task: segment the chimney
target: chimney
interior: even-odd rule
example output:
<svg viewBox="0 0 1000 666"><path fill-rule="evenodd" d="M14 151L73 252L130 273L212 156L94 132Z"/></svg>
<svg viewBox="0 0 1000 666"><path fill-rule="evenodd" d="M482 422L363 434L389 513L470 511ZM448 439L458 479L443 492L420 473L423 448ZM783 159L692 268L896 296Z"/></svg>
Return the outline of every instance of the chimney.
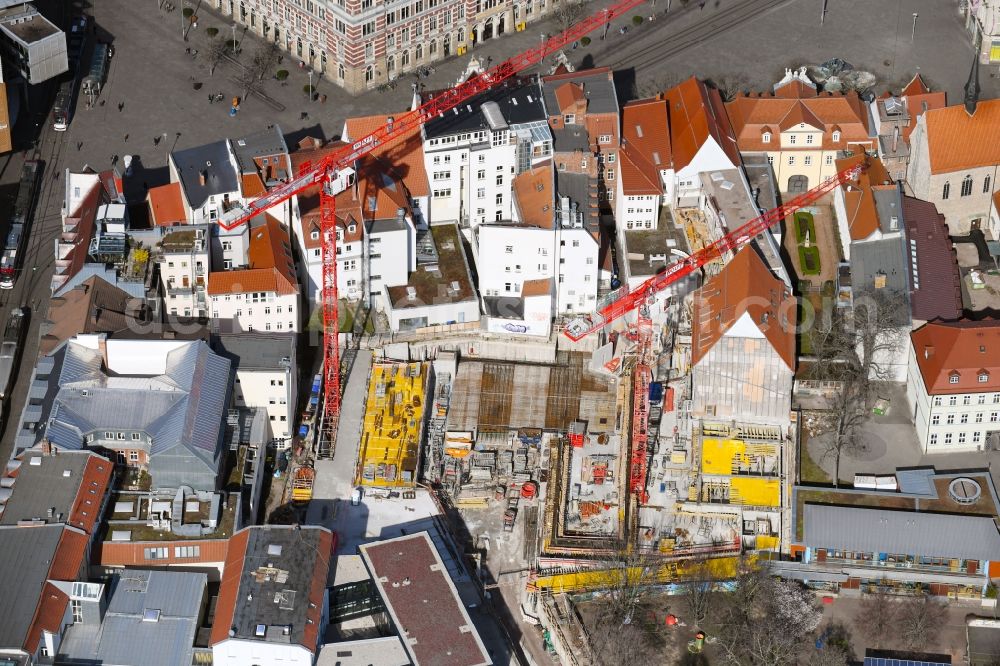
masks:
<svg viewBox="0 0 1000 666"><path fill-rule="evenodd" d="M107 366L108 362L107 344L106 339L106 335L101 334L98 339L98 345L99 351L102 357L104 365Z"/></svg>
<svg viewBox="0 0 1000 666"><path fill-rule="evenodd" d="M199 173L199 182L201 186L205 186L207 181L207 170L200 170Z"/></svg>
<svg viewBox="0 0 1000 666"><path fill-rule="evenodd" d="M894 155L897 150L898 141L900 132L898 124L894 127L893 134L892 145L891 150Z"/></svg>

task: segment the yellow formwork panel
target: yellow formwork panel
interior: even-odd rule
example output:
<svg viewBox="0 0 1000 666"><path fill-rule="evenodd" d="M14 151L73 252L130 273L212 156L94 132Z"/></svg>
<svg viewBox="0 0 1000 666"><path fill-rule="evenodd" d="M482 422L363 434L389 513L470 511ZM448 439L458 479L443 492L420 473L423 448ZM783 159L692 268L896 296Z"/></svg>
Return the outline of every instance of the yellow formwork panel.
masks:
<svg viewBox="0 0 1000 666"><path fill-rule="evenodd" d="M413 486L416 480L418 454L424 410L426 406L425 391L429 366L425 363L375 364L372 369L359 448L359 477L356 482L366 486L387 487Z"/></svg>
<svg viewBox="0 0 1000 666"><path fill-rule="evenodd" d="M733 457L745 453L745 443L740 440L707 438L702 440L702 473L717 475L730 475L732 471Z"/></svg>
<svg viewBox="0 0 1000 666"><path fill-rule="evenodd" d="M761 535L756 537L755 549L759 551L778 551L781 537L768 535Z"/></svg>
<svg viewBox="0 0 1000 666"><path fill-rule="evenodd" d="M781 485L779 479L772 479L749 477L731 477L729 481L730 485L730 501L735 504L758 506L776 507L780 506Z"/></svg>
<svg viewBox="0 0 1000 666"><path fill-rule="evenodd" d="M535 589L552 593L593 591L613 587L620 587L626 576L631 583L652 584L664 584L684 580L691 580L701 577L711 580L723 580L735 578L741 558L733 556L708 559L702 562L689 560L664 563L658 571L651 573L641 567L598 569L540 577L528 584ZM705 566L707 570L699 570L700 566ZM752 556L747 562L753 562Z"/></svg>

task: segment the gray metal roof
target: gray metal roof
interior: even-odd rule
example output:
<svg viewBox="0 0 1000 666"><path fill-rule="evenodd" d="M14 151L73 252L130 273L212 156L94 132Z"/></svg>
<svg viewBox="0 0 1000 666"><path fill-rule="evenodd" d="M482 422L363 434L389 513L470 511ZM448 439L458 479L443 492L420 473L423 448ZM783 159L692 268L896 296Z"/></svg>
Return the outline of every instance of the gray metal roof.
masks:
<svg viewBox="0 0 1000 666"><path fill-rule="evenodd" d="M855 551L906 554L933 557L986 560L995 559L1000 550L1000 533L993 518L961 515L939 514L827 505L805 504L804 509L804 544L814 548L832 548Z"/></svg>
<svg viewBox="0 0 1000 666"><path fill-rule="evenodd" d="M246 370L285 370L295 360L296 333L263 333L253 332L236 334L222 334L215 337L213 346L221 354L231 359L234 368Z"/></svg>
<svg viewBox="0 0 1000 666"><path fill-rule="evenodd" d="M599 230L599 212L597 206L590 203L596 203L597 181L586 174L562 172L556 172L556 189L558 197L568 197L572 203L576 203L578 212L583 213L584 228L589 232L596 234Z"/></svg>
<svg viewBox="0 0 1000 666"><path fill-rule="evenodd" d="M328 643L321 648L317 659L316 666L410 666L412 663L398 635L383 637Z"/></svg>
<svg viewBox="0 0 1000 666"><path fill-rule="evenodd" d="M553 145L554 150L558 152L570 152L579 151L587 153L590 152L588 135L586 127L579 125L574 125L567 128L560 128L552 129Z"/></svg>
<svg viewBox="0 0 1000 666"><path fill-rule="evenodd" d="M91 457L103 459L89 452L68 452L57 456L46 456L39 453L25 453L12 489L13 493L6 503L0 521L0 525L16 525L18 521L38 519L49 522L65 522L68 518L80 488L86 466ZM31 458L38 458L39 464L30 464ZM48 509L55 509L51 518L47 516ZM97 503L101 498L94 498Z"/></svg>
<svg viewBox="0 0 1000 666"><path fill-rule="evenodd" d="M36 527L20 527L8 526L0 527L0 571L0 619L0 648L20 649L24 643L41 596L44 584L49 574L50 563L55 553L61 534L65 528L61 525L48 525Z"/></svg>
<svg viewBox="0 0 1000 666"><path fill-rule="evenodd" d="M424 126L425 138L434 138L464 132L499 128L498 122L510 125L517 125L546 119L546 114L542 102L542 97L538 84L532 81L511 80L477 96L439 117L431 118ZM426 101L443 92L422 93L421 99Z"/></svg>
<svg viewBox="0 0 1000 666"><path fill-rule="evenodd" d="M856 293L874 289L876 277L885 274L885 289L896 293L908 300L909 288L908 270L905 252L905 241L901 235L869 241L851 243L851 284ZM904 327L910 324L908 306L895 309L901 320L896 324Z"/></svg>
<svg viewBox="0 0 1000 666"><path fill-rule="evenodd" d="M192 663L193 645L206 592L207 576L201 573L157 571L131 569L114 578L107 610L101 625L75 624L68 628L59 650L59 660L79 664L100 664L104 666L172 666ZM146 609L159 611L157 621L142 621Z"/></svg>
<svg viewBox="0 0 1000 666"><path fill-rule="evenodd" d="M903 493L937 498L938 494L935 486L933 480L936 474L934 468L922 468L924 469L897 470L895 474L900 492Z"/></svg>
<svg viewBox="0 0 1000 666"><path fill-rule="evenodd" d="M134 298L144 299L146 294L144 282L140 281L127 281L119 279L116 269L107 267L104 263L86 263L55 292L52 297L64 296L90 278L96 276L127 293Z"/></svg>
<svg viewBox="0 0 1000 666"><path fill-rule="evenodd" d="M279 126L274 125L267 129L234 139L232 143L232 148L243 173L257 173L258 169L254 161L255 158L265 157L288 153L288 148Z"/></svg>
<svg viewBox="0 0 1000 666"><path fill-rule="evenodd" d="M171 159L176 167L180 183L192 208L201 208L209 197L239 190L239 175L231 160L229 141L225 139L215 142L171 153ZM207 175L205 185L200 184L200 176L203 170Z"/></svg>
<svg viewBox="0 0 1000 666"><path fill-rule="evenodd" d="M873 192L880 229L884 233L899 232L904 227L901 197L898 189L885 190L881 189L874 189ZM896 217L896 226L894 230L892 227L892 218Z"/></svg>
<svg viewBox="0 0 1000 666"><path fill-rule="evenodd" d="M202 341L186 341L167 353L164 374L155 377L106 375L102 366L102 357L98 351L71 341L58 352L62 359L61 372L49 374L48 383L59 386L47 405L46 427L35 433L36 442L45 437L61 449L76 450L84 448L84 437L89 434L116 431L145 433L151 440L149 470L157 487L172 488L187 484L197 490L213 490L222 455L224 413L230 389L230 362L217 355Z"/></svg>

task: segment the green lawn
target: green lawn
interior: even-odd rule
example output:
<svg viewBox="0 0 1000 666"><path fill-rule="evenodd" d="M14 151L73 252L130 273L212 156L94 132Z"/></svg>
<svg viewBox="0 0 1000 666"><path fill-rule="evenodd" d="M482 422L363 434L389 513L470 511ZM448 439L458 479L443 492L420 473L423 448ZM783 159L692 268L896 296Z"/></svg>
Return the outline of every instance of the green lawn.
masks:
<svg viewBox="0 0 1000 666"><path fill-rule="evenodd" d="M339 326L339 332L344 333L351 332L354 324L354 315L357 304L341 300L339 303L338 320ZM317 307L313 312L306 326L306 331L322 331L323 327L322 312L321 307ZM374 333L374 325L372 319L369 317L365 324L365 333L370 334Z"/></svg>
<svg viewBox="0 0 1000 666"><path fill-rule="evenodd" d="M794 214L795 227L796 231L796 236L798 243L803 243L808 238L811 244L815 244L816 238L813 215L805 211L799 211Z"/></svg>
<svg viewBox="0 0 1000 666"><path fill-rule="evenodd" d="M803 432L801 448L799 452L800 458L800 482L803 484L831 484L832 480L830 476L826 473L812 457L807 448L808 438Z"/></svg>
<svg viewBox="0 0 1000 666"><path fill-rule="evenodd" d="M814 246L806 247L798 246L799 261L801 270L804 275L818 275L821 271L820 253L818 248Z"/></svg>

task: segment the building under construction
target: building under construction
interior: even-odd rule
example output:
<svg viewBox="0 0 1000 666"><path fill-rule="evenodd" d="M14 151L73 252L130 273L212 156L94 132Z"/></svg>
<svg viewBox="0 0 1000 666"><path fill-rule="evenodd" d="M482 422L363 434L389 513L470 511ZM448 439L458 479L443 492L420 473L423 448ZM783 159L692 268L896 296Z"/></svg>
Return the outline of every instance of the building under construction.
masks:
<svg viewBox="0 0 1000 666"><path fill-rule="evenodd" d="M376 363L372 367L360 442L356 483L366 486L385 487L412 487L417 481L421 451L427 417L426 396L433 393L433 374L431 364L426 362L408 363Z"/></svg>

